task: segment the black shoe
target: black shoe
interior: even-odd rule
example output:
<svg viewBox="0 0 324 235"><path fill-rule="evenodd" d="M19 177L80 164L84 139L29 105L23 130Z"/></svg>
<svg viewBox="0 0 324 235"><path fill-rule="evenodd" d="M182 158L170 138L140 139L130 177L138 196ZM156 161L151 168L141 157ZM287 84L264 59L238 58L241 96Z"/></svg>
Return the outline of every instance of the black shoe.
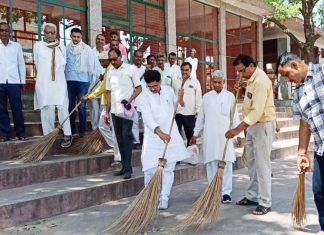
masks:
<svg viewBox="0 0 324 235"><path fill-rule="evenodd" d="M121 176L125 174L125 171L124 170L120 170L120 171L114 173L113 175L116 176Z"/></svg>
<svg viewBox="0 0 324 235"><path fill-rule="evenodd" d="M126 172L124 177L122 178L125 179L130 179L131 177L131 173L130 172Z"/></svg>
<svg viewBox="0 0 324 235"><path fill-rule="evenodd" d="M222 203L227 204L232 202L232 200L230 196L231 195L224 194L226 195L223 195L222 199Z"/></svg>

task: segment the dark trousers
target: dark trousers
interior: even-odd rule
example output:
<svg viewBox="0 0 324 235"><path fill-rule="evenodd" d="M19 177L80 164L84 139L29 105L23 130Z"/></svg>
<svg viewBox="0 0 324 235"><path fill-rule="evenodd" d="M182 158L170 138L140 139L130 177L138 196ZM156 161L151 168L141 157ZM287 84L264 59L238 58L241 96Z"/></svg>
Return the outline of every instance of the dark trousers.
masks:
<svg viewBox="0 0 324 235"><path fill-rule="evenodd" d="M71 81L67 81L67 85L69 102L69 112L71 112L76 105L83 96L87 94L89 87L89 83L85 82ZM78 107L79 123L79 133L82 134L86 131L86 114L87 116L86 109L86 102L84 102ZM74 134L76 133L76 126L75 122L76 118L76 113L74 112L70 117L71 132Z"/></svg>
<svg viewBox="0 0 324 235"><path fill-rule="evenodd" d="M133 122L134 121L119 117L114 114L111 114L115 133L120 153L121 157L122 169L125 173L128 172L132 173L131 159L132 157L133 142L134 138L133 139L132 128Z"/></svg>
<svg viewBox="0 0 324 235"><path fill-rule="evenodd" d="M187 139L187 146L189 146L189 142L192 137L194 132L195 122L196 120L195 115L188 115L176 114L176 115L175 119L178 127L179 132L181 133L182 127L184 127L185 134Z"/></svg>
<svg viewBox="0 0 324 235"><path fill-rule="evenodd" d="M21 91L21 84L0 84L0 127L2 134L4 138L10 138L10 121L8 111L7 103L9 98L9 102L12 112L15 132L17 137L25 137L24 119L22 110Z"/></svg>
<svg viewBox="0 0 324 235"><path fill-rule="evenodd" d="M322 231L324 231L324 156L320 156L316 154L315 155L314 163L313 182L313 186L314 200L318 211L319 217L319 221L321 228Z"/></svg>

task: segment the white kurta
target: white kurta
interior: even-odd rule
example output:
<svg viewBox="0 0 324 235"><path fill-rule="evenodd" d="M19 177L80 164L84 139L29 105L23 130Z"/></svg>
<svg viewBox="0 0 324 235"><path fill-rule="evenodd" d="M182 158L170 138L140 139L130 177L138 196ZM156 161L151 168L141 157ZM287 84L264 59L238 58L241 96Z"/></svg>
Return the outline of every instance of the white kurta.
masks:
<svg viewBox="0 0 324 235"><path fill-rule="evenodd" d="M223 156L223 153L226 141L225 134L229 129L230 119L232 106L234 105L235 99L234 95L230 92L224 89L219 93L213 90L207 93L203 96L201 108L197 118L194 131L194 135L197 136L201 130L204 130L203 139L203 156L204 164L215 160L221 160ZM235 153L234 146L232 138L229 142L225 159L225 161L234 162L235 160ZM236 108L233 123L233 128L235 128L240 122L238 113Z"/></svg>
<svg viewBox="0 0 324 235"><path fill-rule="evenodd" d="M69 103L68 98L67 85L64 71L66 63L66 50L62 42L55 50L55 81L52 81L52 76L51 72L52 64L52 49L47 47L45 42L41 41L35 43L34 48L34 57L35 65L37 70L37 74L34 97L34 109L41 109L45 106L54 105L59 105L68 108Z"/></svg>
<svg viewBox="0 0 324 235"><path fill-rule="evenodd" d="M154 94L150 91L148 89L142 92L139 103L142 112L142 116L144 124L144 134L143 147L141 159L142 161L143 171L153 168L158 166L158 160L162 155L165 145L163 141L154 133L154 128L159 127L164 133L168 133L173 115L174 110L177 99L171 87L162 85L161 88L160 94ZM184 142L177 128L176 123L174 123L171 134L171 140L167 149L165 158L167 159L167 163L173 163L180 161L189 157L189 153L186 149Z"/></svg>

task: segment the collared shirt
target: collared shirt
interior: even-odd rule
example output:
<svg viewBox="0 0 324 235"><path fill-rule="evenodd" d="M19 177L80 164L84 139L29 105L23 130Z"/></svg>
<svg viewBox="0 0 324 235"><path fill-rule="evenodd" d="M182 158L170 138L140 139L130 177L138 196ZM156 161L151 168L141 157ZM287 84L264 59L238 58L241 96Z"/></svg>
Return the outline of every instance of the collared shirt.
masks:
<svg viewBox="0 0 324 235"><path fill-rule="evenodd" d="M323 155L324 151L324 143L323 145L324 137L324 64L309 64L308 73L303 83L300 84L296 87L292 106L293 110L293 119L302 119L308 123L314 138L315 144L314 151L319 155Z"/></svg>
<svg viewBox="0 0 324 235"><path fill-rule="evenodd" d="M134 67L131 65L125 63L121 63L123 64L117 69L113 68L109 71L107 75L107 84L106 89L111 91L111 113L118 114L123 113L123 106L121 103L122 100L129 100L133 93L135 88L141 85L140 81L137 77L134 72Z"/></svg>
<svg viewBox="0 0 324 235"><path fill-rule="evenodd" d="M184 84L184 94L183 99L184 103L184 107L176 113L178 113L184 115L195 115L199 113L201 105L202 97L202 92L200 83L197 79L193 78L189 78ZM181 78L173 79L172 86L174 91L176 95L178 95L178 91L181 87L182 82L182 78L180 77Z"/></svg>
<svg viewBox="0 0 324 235"><path fill-rule="evenodd" d="M128 63L128 56L126 47L121 43L119 43L119 49L121 53L122 57L122 61L125 63ZM109 51L110 49L110 43L109 43L105 45L104 48L105 51Z"/></svg>
<svg viewBox="0 0 324 235"><path fill-rule="evenodd" d="M197 74L198 60L197 58L195 58L189 57L185 59L185 62L189 62L192 66L192 68L191 77L196 78L197 78Z"/></svg>
<svg viewBox="0 0 324 235"><path fill-rule="evenodd" d="M65 70L66 80L68 81L72 81L87 82L92 82L92 81L93 76L86 72L77 73L75 69L75 65L76 59L74 55L70 52L67 49L67 62ZM91 53L93 53L92 50Z"/></svg>
<svg viewBox="0 0 324 235"><path fill-rule="evenodd" d="M165 67L164 67L163 71L160 67L157 66L152 69L158 71L161 75L161 85L173 86L172 85L172 77L171 70L169 68Z"/></svg>
<svg viewBox="0 0 324 235"><path fill-rule="evenodd" d="M3 84L7 83L12 84L25 84L26 82L26 71L25 62L24 60L22 48L20 44L9 40L9 42L7 46L4 45L0 39L0 83Z"/></svg>
<svg viewBox="0 0 324 235"><path fill-rule="evenodd" d="M243 110L244 122L249 125L253 125L258 122L266 122L275 120L276 118L274 102L272 84L270 80L263 70L257 67L255 71L247 82L247 85L243 105Z"/></svg>
<svg viewBox="0 0 324 235"><path fill-rule="evenodd" d="M182 77L181 70L180 66L176 64L173 64L171 67L170 63L165 63L164 66L165 67L169 68L171 70L172 76L172 77L176 78L180 78Z"/></svg>

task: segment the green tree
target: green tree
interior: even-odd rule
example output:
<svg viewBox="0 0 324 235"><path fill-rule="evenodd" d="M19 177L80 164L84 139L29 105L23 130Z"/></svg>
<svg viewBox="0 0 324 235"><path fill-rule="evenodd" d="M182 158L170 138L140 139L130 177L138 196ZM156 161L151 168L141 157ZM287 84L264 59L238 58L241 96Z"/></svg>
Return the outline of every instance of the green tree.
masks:
<svg viewBox="0 0 324 235"><path fill-rule="evenodd" d="M304 54L304 59L306 63L311 62L316 62L317 58L313 53L315 45L316 40L322 36L315 31L316 27L324 27L324 3L320 0L264 0L268 3L275 7L275 15L265 19L276 24L285 33L300 47ZM280 21L292 17L299 17L303 19L304 23L304 30L305 42L299 41L297 37L289 31L289 29ZM317 4L321 1L321 5Z"/></svg>

